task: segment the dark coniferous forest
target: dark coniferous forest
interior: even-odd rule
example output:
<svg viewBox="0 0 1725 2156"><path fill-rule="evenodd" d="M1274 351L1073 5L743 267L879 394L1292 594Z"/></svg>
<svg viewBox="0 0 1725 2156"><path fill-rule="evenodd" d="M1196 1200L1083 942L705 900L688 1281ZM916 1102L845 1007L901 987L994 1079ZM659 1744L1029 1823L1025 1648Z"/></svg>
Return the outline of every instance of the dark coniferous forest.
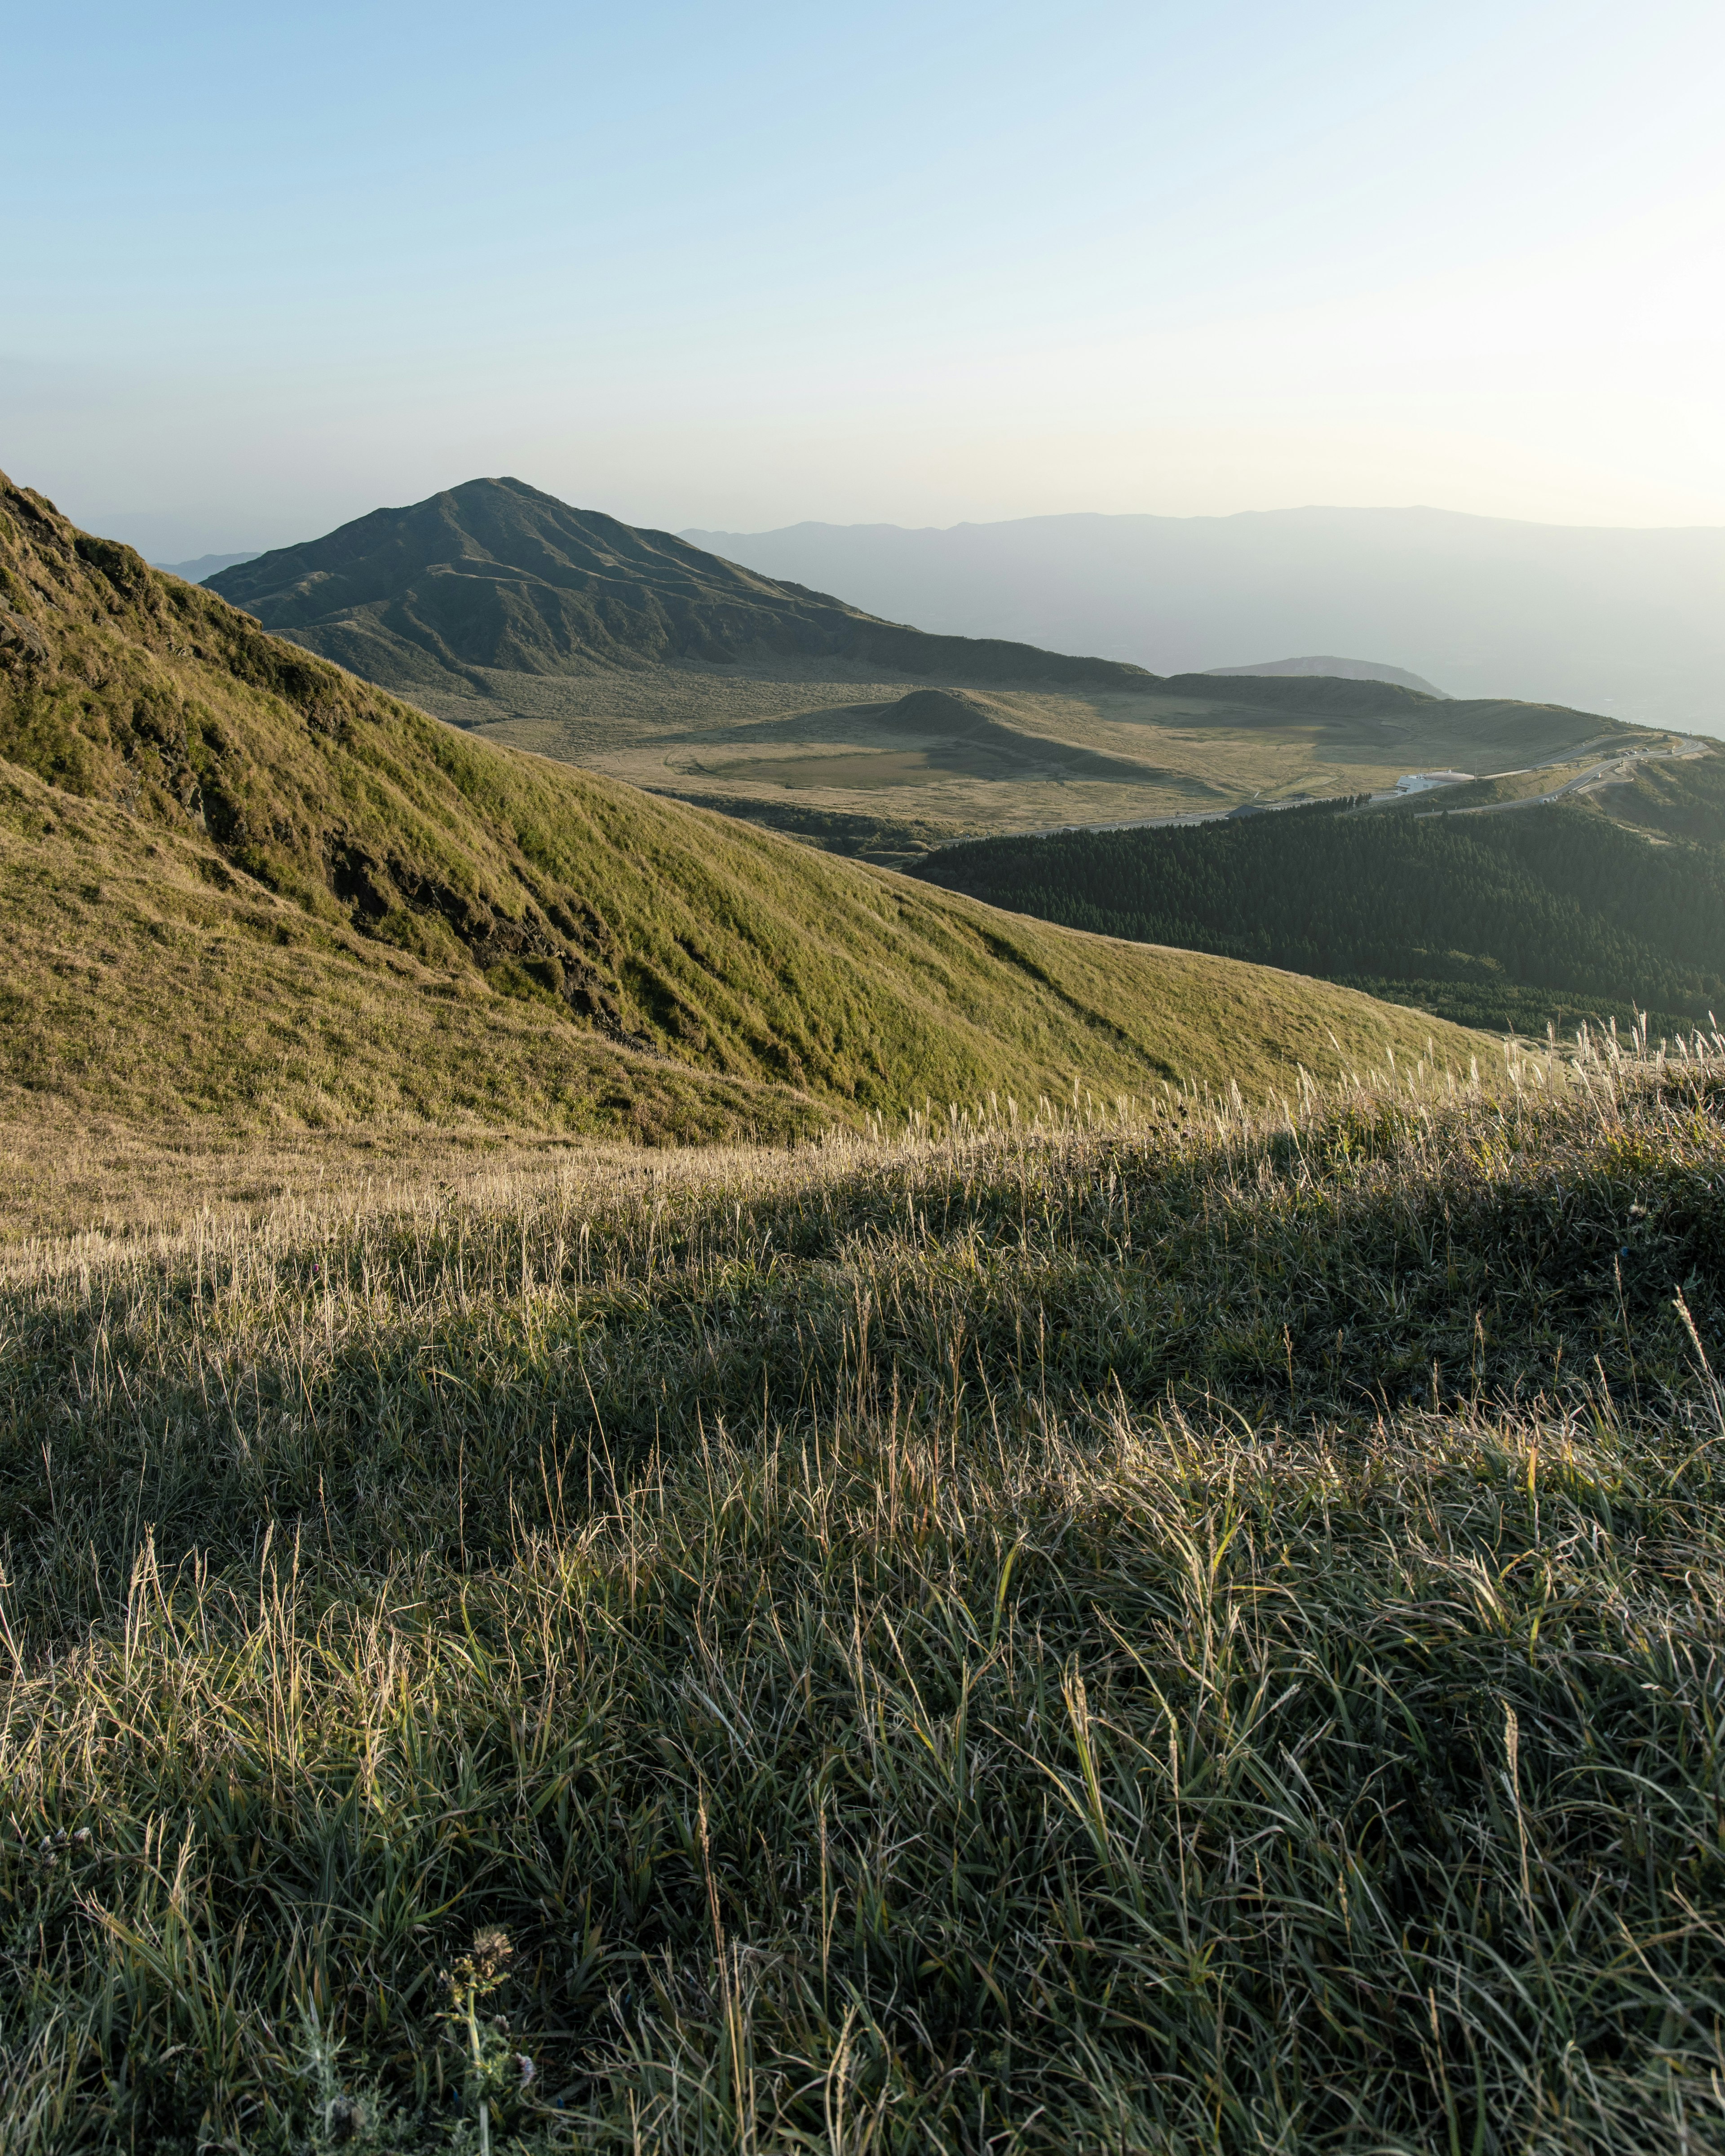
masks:
<svg viewBox="0 0 1725 2156"><path fill-rule="evenodd" d="M1725 798L1725 759L1709 757L1694 766L1668 767L1599 797L1609 806L1559 803L1491 815L1350 812L1355 803L1328 803L1194 827L1068 833L968 842L934 853L916 873L1009 910L1122 938L1195 948L1353 984L1466 1024L1529 1033L1649 1012L1656 1029L1679 1031L1725 1007L1725 848L1712 839Z"/></svg>

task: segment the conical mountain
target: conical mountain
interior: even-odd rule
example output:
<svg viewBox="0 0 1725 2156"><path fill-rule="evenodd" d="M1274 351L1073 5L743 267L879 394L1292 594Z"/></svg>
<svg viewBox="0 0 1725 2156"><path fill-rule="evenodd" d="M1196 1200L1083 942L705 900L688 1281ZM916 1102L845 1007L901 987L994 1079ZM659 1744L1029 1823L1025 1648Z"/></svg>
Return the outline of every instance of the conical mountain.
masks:
<svg viewBox="0 0 1725 2156"><path fill-rule="evenodd" d="M721 665L791 660L846 662L879 675L1150 687L1156 678L1133 666L1047 652L1024 644L934 635L875 618L835 598L738 567L665 531L637 529L598 511L576 509L514 478L476 479L403 509L379 509L317 540L267 553L212 578L209 587L274 630L373 680L408 692L459 684L470 691L493 671L557 674L691 662Z"/></svg>

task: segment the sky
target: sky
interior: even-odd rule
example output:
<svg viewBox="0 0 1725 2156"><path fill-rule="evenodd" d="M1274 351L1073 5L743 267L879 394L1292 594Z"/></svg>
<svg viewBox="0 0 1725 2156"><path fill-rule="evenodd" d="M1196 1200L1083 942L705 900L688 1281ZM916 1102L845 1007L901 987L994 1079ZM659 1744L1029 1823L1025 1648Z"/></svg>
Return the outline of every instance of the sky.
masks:
<svg viewBox="0 0 1725 2156"><path fill-rule="evenodd" d="M385 4L37 6L3 0L4 277L0 307L0 469L158 560L284 544L478 475L506 473L639 524L747 531L809 520L945 525L1079 510L1199 516L1314 504L1433 506L1566 525L1725 525L1725 11L1713 0L1222 4Z"/></svg>

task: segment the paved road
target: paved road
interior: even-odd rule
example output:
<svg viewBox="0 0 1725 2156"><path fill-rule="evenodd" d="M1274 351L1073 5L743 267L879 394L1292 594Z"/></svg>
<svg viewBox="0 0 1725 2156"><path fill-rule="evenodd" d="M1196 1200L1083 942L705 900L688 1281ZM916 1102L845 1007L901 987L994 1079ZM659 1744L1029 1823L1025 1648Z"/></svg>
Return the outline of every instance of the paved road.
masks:
<svg viewBox="0 0 1725 2156"><path fill-rule="evenodd" d="M1435 803L1419 814L1485 814L1543 804L1604 781L1608 772L1626 778L1632 777L1634 766L1640 761L1704 755L1719 745L1698 739L1683 739L1676 749L1629 752L1603 762L1549 793L1466 809L1445 810ZM1068 831L1105 831L1192 827L1240 817L1242 803L1229 809L1087 824L1061 824L1016 835L1045 836ZM1596 744L1589 742L1536 765L1487 776L1494 778L1519 776L1571 762ZM1300 797L1269 805L1262 813L1312 804L1326 797ZM1390 789L1370 796L1373 803L1416 798Z"/></svg>
<svg viewBox="0 0 1725 2156"><path fill-rule="evenodd" d="M1489 814L1548 804L1573 794L1610 783L1626 783L1634 778L1636 766L1644 762L1670 759L1684 760L1707 753L1708 745L1699 739L1684 739L1674 749L1633 751L1603 761L1555 788L1544 793L1467 808L1424 812L1458 814ZM1574 760L1568 757L1551 760L1553 763ZM1527 767L1532 770L1551 767L1549 764Z"/></svg>

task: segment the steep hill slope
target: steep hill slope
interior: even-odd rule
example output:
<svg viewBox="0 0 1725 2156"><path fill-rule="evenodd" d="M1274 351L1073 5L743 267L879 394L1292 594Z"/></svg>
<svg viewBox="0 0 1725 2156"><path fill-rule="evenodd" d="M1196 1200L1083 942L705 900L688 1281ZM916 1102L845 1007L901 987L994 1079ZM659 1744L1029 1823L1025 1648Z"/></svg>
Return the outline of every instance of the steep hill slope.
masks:
<svg viewBox="0 0 1725 2156"><path fill-rule="evenodd" d="M210 592L157 575L132 551L77 531L41 497L0 482L0 930L8 940L0 1081L94 1109L352 1121L391 1112L674 1136L798 1124L1004 1092L1139 1091L1174 1077L1252 1088L1424 1048L1428 1023L1348 993L1196 955L1139 950L999 916L985 907L547 761L474 741L258 628ZM1473 1042L1439 1029L1440 1045L1465 1063Z"/></svg>
<svg viewBox="0 0 1725 2156"><path fill-rule="evenodd" d="M484 691L489 670L552 675L691 661L720 664L768 660L839 660L874 670L982 680L1046 680L1126 687L1151 681L1140 668L1040 651L1022 643L937 637L877 619L818 592L761 576L660 531L638 530L601 513L575 509L515 479L477 479L403 509L381 509L314 542L265 554L211 578L211 587L272 629L391 687L453 686Z"/></svg>

